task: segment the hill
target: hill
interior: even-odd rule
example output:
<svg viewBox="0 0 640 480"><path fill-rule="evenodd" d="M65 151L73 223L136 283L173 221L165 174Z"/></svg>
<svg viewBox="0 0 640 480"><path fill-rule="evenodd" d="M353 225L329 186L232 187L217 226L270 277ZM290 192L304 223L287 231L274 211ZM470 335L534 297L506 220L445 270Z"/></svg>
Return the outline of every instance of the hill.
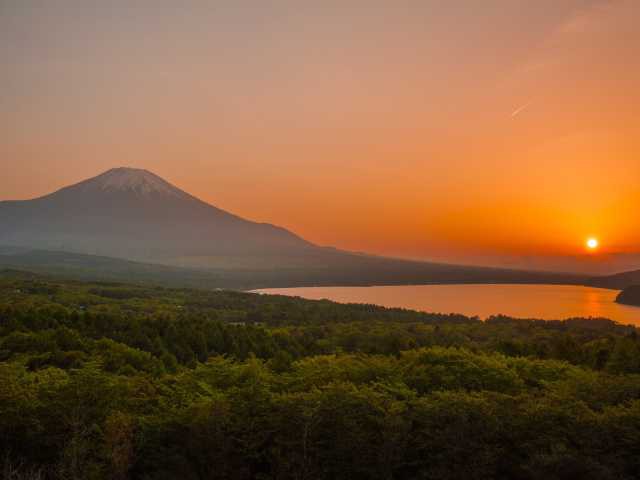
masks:
<svg viewBox="0 0 640 480"><path fill-rule="evenodd" d="M625 288L617 297L616 300L617 303L635 306L640 306L640 285L634 285Z"/></svg>
<svg viewBox="0 0 640 480"><path fill-rule="evenodd" d="M633 271L623 272L617 274L605 276L596 277L589 279L588 284L594 286L621 290L634 285L640 285L640 270Z"/></svg>
<svg viewBox="0 0 640 480"><path fill-rule="evenodd" d="M0 268L17 269L71 279L147 283L164 286L200 288L229 288L243 290L273 287L318 286L390 285L444 283L533 283L580 284L585 278L575 275L469 267L441 264L431 264L365 256L345 255L343 263L325 267L311 266L307 267L259 268L185 268L100 256L63 252L14 248L0 248Z"/></svg>

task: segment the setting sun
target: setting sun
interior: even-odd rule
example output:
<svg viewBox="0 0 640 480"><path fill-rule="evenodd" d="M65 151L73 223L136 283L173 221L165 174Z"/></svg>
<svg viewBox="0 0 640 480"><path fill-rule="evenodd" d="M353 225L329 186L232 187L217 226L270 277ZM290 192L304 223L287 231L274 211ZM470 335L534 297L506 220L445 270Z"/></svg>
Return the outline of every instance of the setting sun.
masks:
<svg viewBox="0 0 640 480"><path fill-rule="evenodd" d="M598 248L599 244L599 243L598 239L594 238L589 238L586 243L587 248L590 250L595 250Z"/></svg>

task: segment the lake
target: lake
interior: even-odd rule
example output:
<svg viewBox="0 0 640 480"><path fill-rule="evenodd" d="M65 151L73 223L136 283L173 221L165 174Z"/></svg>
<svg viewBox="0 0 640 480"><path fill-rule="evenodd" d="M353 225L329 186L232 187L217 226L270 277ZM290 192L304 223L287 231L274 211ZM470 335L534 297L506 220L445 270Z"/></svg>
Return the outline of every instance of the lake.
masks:
<svg viewBox="0 0 640 480"><path fill-rule="evenodd" d="M381 305L387 307L398 307L429 312L448 313L457 313L484 318L496 314L522 318L561 319L573 317L602 317L611 319L624 324L632 324L640 326L640 308L616 304L615 299L619 291L578 286L552 285L426 285L404 286L342 287L307 287L266 289L258 290L259 293L299 296L308 299L327 299L342 303L364 303Z"/></svg>

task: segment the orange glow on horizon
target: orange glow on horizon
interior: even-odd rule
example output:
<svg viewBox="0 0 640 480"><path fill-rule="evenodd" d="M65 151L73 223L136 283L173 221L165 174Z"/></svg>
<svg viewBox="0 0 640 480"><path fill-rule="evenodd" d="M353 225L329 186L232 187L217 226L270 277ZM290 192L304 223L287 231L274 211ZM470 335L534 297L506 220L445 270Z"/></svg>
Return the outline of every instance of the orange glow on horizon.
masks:
<svg viewBox="0 0 640 480"><path fill-rule="evenodd" d="M384 255L457 262L572 270L575 265L556 262L556 258L571 257L575 264L640 253L640 122L640 61L640 18L637 0L598 2L543 0L532 2L495 1L483 3L482 21L478 21L478 10L430 0L396 8L392 2L371 2L365 10L359 2L289 2L249 9L194 7L179 14L167 8L144 9L144 22L119 22L129 16L126 9L97 17L93 9L71 9L49 2L36 9L15 4L0 20L9 48L0 49L3 82L0 154L0 200L32 198L122 165L147 169L213 205L251 220L284 226L315 244ZM589 250L582 235L606 231L606 243Z"/></svg>

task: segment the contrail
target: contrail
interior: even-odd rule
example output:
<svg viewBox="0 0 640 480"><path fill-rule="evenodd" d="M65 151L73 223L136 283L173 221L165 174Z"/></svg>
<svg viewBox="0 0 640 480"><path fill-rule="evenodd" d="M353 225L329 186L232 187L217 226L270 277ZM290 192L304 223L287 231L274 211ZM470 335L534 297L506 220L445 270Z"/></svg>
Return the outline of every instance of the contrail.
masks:
<svg viewBox="0 0 640 480"><path fill-rule="evenodd" d="M531 101L529 102L515 110L511 115L512 118L516 117L519 114L530 106L533 102L534 101Z"/></svg>

